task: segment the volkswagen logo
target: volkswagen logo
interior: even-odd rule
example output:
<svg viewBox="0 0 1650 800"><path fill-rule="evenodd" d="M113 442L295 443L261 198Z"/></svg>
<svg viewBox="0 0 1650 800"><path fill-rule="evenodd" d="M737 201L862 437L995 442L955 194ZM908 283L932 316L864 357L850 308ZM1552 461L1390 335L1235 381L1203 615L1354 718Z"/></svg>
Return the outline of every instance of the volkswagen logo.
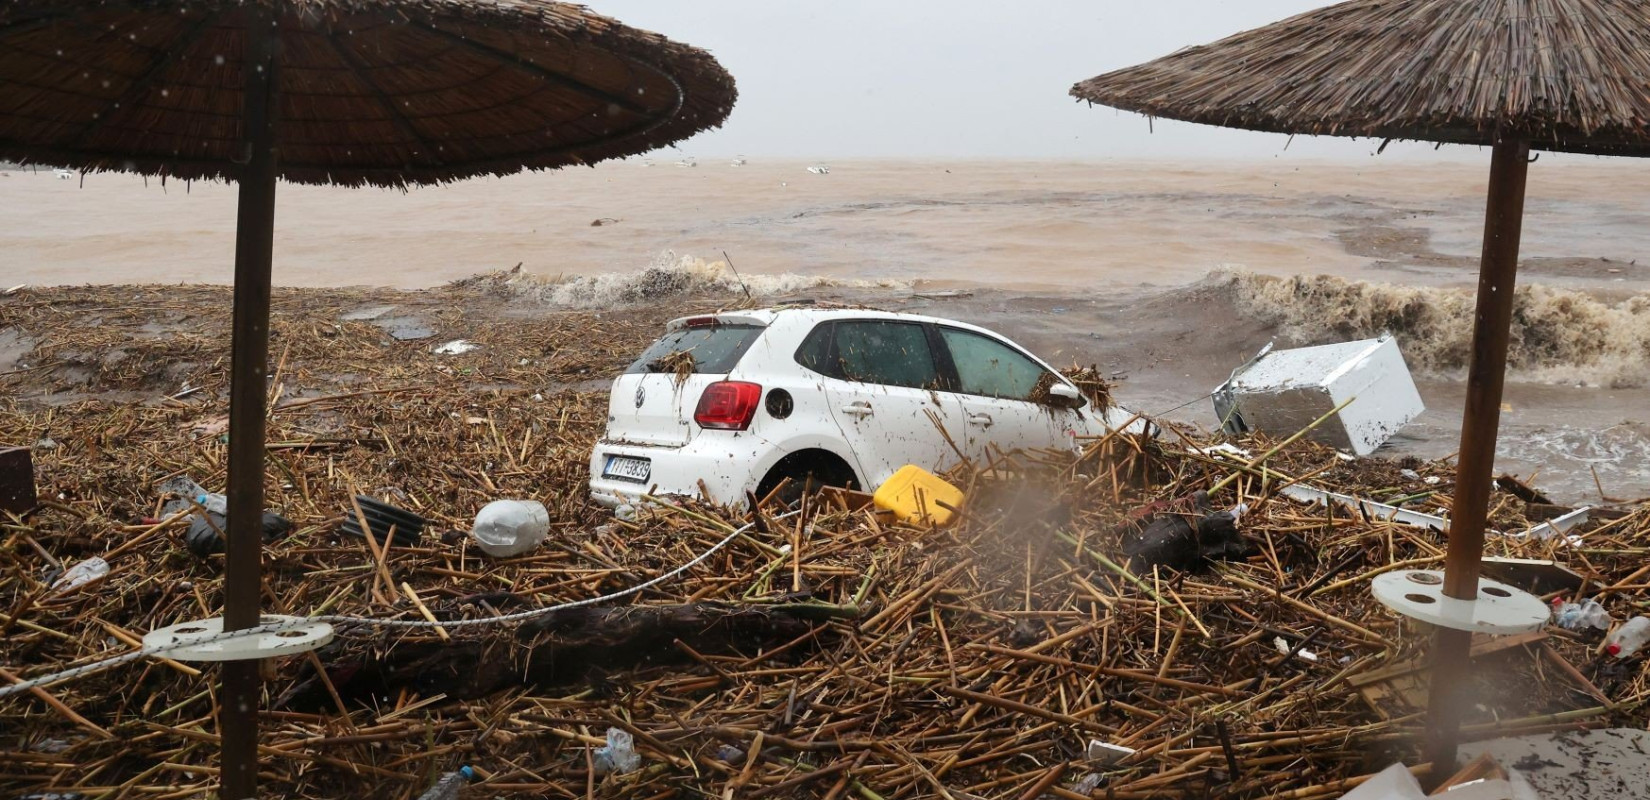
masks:
<svg viewBox="0 0 1650 800"><path fill-rule="evenodd" d="M646 391L644 386L638 386L634 399L636 408L641 408L646 400Z"/></svg>

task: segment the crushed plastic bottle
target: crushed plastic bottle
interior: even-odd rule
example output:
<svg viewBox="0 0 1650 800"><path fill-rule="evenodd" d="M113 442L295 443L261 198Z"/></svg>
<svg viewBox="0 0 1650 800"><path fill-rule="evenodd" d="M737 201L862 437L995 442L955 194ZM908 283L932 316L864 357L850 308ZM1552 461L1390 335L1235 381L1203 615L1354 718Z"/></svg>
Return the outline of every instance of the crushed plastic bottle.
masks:
<svg viewBox="0 0 1650 800"><path fill-rule="evenodd" d="M457 771L445 773L430 789L418 798L418 800L457 800L460 790L475 779L475 772L470 766L465 766Z"/></svg>
<svg viewBox="0 0 1650 800"><path fill-rule="evenodd" d="M485 505L477 515L472 532L472 537L483 551L493 557L508 557L522 554L539 546L548 537L549 517L546 507L537 501L517 500L500 500Z"/></svg>
<svg viewBox="0 0 1650 800"><path fill-rule="evenodd" d="M1596 600L1589 599L1583 603L1564 603L1557 608L1555 614L1555 624L1566 630L1581 631L1590 628L1608 630L1613 618Z"/></svg>
<svg viewBox="0 0 1650 800"><path fill-rule="evenodd" d="M1623 625L1610 637L1605 651L1618 658L1625 658L1635 654L1650 638L1650 618L1643 616L1637 616Z"/></svg>
<svg viewBox="0 0 1650 800"><path fill-rule="evenodd" d="M107 575L111 569L109 565L102 557L94 557L82 561L69 568L52 583L51 590L56 591L66 591L80 586Z"/></svg>
<svg viewBox="0 0 1650 800"><path fill-rule="evenodd" d="M641 762L641 757L633 748L633 736L620 728L609 728L607 732L607 744L597 749L593 754L594 769L597 774L626 773L637 769Z"/></svg>
<svg viewBox="0 0 1650 800"><path fill-rule="evenodd" d="M227 498L223 494L209 492L186 476L178 476L160 484L161 492L177 495L178 499L169 502L162 509L163 516L170 516L193 507L190 501L213 514L223 515L227 514Z"/></svg>

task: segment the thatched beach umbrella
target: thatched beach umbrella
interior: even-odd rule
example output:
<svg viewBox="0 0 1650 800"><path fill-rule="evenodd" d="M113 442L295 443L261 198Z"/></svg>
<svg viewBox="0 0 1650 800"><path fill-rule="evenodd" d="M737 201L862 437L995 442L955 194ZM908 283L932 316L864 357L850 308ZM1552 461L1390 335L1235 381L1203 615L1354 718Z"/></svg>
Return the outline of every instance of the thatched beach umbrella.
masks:
<svg viewBox="0 0 1650 800"><path fill-rule="evenodd" d="M0 158L98 171L117 170L182 179L216 178L239 182L230 410L228 551L225 580L225 624L232 631L258 622L270 267L276 181L398 187L586 163L648 151L722 123L736 98L731 77L708 54L563 3L531 0L10 0L0 7ZM257 675L255 661L227 662L220 694L224 798L247 798L255 794Z"/></svg>
<svg viewBox="0 0 1650 800"><path fill-rule="evenodd" d="M1311 12L1078 83L1071 93L1081 99L1157 117L1278 133L1421 140L1493 147L1471 362L1446 563L1445 594L1458 599L1476 598L1509 336L1527 169L1531 149L1614 155L1650 156L1650 16L1641 0L1355 0ZM1453 692L1468 664L1469 632L1440 629L1435 647L1429 755L1440 770L1453 760L1462 699Z"/></svg>

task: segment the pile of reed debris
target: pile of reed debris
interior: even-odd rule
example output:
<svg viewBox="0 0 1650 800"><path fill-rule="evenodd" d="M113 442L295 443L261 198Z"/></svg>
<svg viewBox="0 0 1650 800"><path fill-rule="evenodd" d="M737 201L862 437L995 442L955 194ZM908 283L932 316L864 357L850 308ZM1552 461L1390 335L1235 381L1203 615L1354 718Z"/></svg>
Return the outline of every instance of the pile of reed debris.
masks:
<svg viewBox="0 0 1650 800"><path fill-rule="evenodd" d="M657 331L663 312L537 314L500 325L455 287L439 296L278 292L268 497L297 527L266 547L265 607L272 612L451 621L531 609L630 587L681 565L751 520L757 524L688 574L617 605L560 612L512 625L412 631L347 625L318 653L268 662L260 780L269 796L413 798L461 764L479 775L465 797L1252 798L1331 799L1393 761L1417 761L1425 696L1425 635L1372 600L1368 580L1388 569L1442 565L1440 534L1296 502L1276 493L1292 480L1440 514L1449 507L1450 465L1358 460L1303 442L1257 464L1172 427L1154 442L1124 435L1088 443L1083 454L1011 453L953 475L970 497L960 524L940 531L896 526L838 495L811 502L799 515L660 505L621 521L584 500L587 454L605 419L605 391L578 382L615 373ZM125 652L148 630L219 613L222 557L197 558L183 546L184 519L150 524L164 499L154 487L175 474L221 488L225 292L170 288L134 300L129 289L27 291L0 301L0 324L37 342L29 362L0 377L0 445L34 445L43 507L0 524L0 679L26 678ZM150 659L0 702L0 796L198 797L215 787L214 667ZM1465 739L1639 721L1650 692L1642 661L1601 658L1593 636L1552 628L1475 647L1479 701ZM1562 561L1586 581L1564 595L1598 596L1618 621L1649 609L1650 506L1625 505L1576 529L1582 543L1491 536L1491 553ZM1229 559L1143 569L1123 553L1159 505L1217 486L1209 510L1246 505ZM552 538L526 557L487 559L463 533L477 508L504 496L540 499L552 513ZM431 519L421 542L383 554L338 531L354 493L369 494ZM368 303L393 303L481 349L453 357L340 317ZM1553 509L1510 493L1495 496L1492 526L1521 532ZM640 766L606 771L596 756L611 728L631 734ZM67 591L52 588L54 573L97 555L111 564L109 575ZM1256 454L1270 443L1236 442Z"/></svg>

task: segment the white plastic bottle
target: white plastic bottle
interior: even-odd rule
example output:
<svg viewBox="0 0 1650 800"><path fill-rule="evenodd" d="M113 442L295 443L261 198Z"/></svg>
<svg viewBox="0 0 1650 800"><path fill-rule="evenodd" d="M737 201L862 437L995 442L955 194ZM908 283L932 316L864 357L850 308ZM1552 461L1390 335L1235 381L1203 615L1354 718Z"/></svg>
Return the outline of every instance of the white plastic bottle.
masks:
<svg viewBox="0 0 1650 800"><path fill-rule="evenodd" d="M167 516L191 508L189 501L183 498L192 498L194 502L209 512L221 515L227 514L227 499L224 494L208 492L187 476L178 476L164 483L160 487L162 491L178 495L179 499L170 502L163 509L163 515Z"/></svg>
<svg viewBox="0 0 1650 800"><path fill-rule="evenodd" d="M471 537L484 552L493 557L511 557L527 552L539 546L548 535L549 519L547 508L537 501L511 500L499 500L484 506L476 517Z"/></svg>
<svg viewBox="0 0 1650 800"><path fill-rule="evenodd" d="M1637 616L1620 627L1610 638L1606 646L1606 652L1615 657L1624 658L1633 655L1650 639L1650 618L1643 616Z"/></svg>

